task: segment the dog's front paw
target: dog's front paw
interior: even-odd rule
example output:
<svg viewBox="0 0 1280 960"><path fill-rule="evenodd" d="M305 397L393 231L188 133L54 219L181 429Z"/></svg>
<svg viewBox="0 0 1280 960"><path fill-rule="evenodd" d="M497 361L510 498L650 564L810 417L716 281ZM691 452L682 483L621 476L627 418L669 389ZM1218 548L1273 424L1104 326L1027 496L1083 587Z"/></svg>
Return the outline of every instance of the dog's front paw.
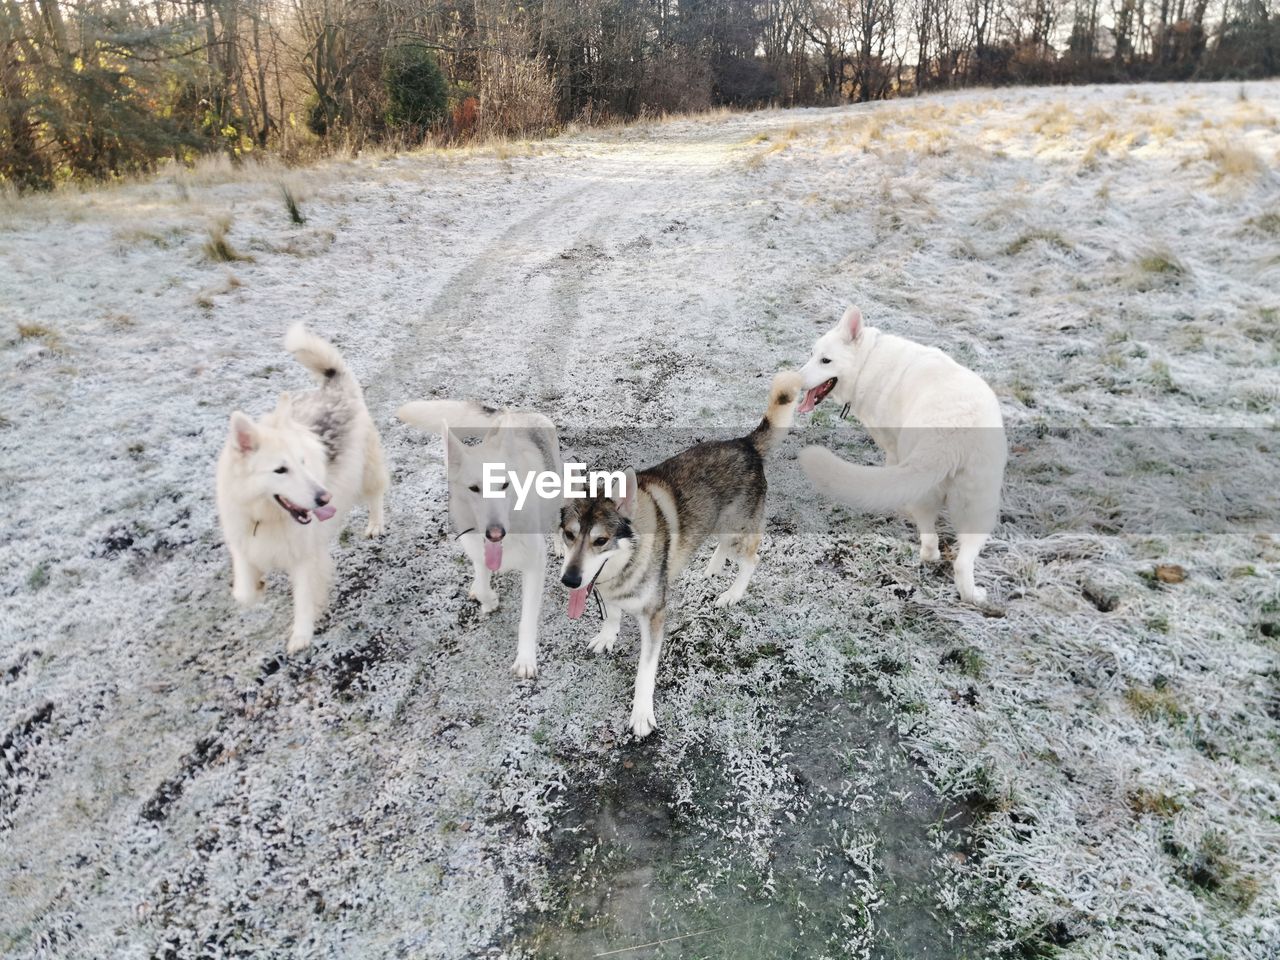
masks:
<svg viewBox="0 0 1280 960"><path fill-rule="evenodd" d="M536 677L538 672L536 661L533 657L526 658L518 655L511 668L516 677L520 679L532 679Z"/></svg>
<svg viewBox="0 0 1280 960"><path fill-rule="evenodd" d="M735 587L731 587L715 599L714 606L720 608L732 605L742 600L745 594L745 589L738 589Z"/></svg>
<svg viewBox="0 0 1280 960"><path fill-rule="evenodd" d="M376 522L371 519L366 526L364 533L365 537L370 539L380 537L384 531L384 524L380 521Z"/></svg>
<svg viewBox="0 0 1280 960"><path fill-rule="evenodd" d="M495 591L478 591L474 587L470 589L468 594L469 598L476 600L480 603L480 611L482 615L488 615L496 611L499 605L499 598Z"/></svg>
<svg viewBox="0 0 1280 960"><path fill-rule="evenodd" d="M254 606L261 602L265 593L265 583L262 579L248 586L238 583L233 586L233 599L242 606Z"/></svg>
<svg viewBox="0 0 1280 960"><path fill-rule="evenodd" d="M589 642L589 649L594 653L598 654L612 652L618 637L618 632L615 630L610 630L606 628L598 632Z"/></svg>
<svg viewBox="0 0 1280 960"><path fill-rule="evenodd" d="M962 592L962 600L976 606L985 606L988 594L985 588L981 587L975 586L971 594L966 595Z"/></svg>
<svg viewBox="0 0 1280 960"><path fill-rule="evenodd" d="M310 647L312 640L312 633L294 632L291 636L286 648L286 653L290 655L295 655L305 650Z"/></svg>
<svg viewBox="0 0 1280 960"><path fill-rule="evenodd" d="M920 558L922 562L931 563L937 562L941 560L941 553L937 542L927 544L922 543L920 549Z"/></svg>
<svg viewBox="0 0 1280 960"><path fill-rule="evenodd" d="M651 702L643 705L638 703L634 704L629 727L637 738L646 738L657 726L655 712Z"/></svg>

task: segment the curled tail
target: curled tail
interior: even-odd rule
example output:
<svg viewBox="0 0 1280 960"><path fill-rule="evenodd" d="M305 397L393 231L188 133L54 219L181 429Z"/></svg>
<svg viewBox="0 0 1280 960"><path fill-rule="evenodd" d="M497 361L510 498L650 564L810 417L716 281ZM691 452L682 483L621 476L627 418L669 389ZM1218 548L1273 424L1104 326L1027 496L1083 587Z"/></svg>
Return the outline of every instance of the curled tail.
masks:
<svg viewBox="0 0 1280 960"><path fill-rule="evenodd" d="M772 381L767 410L761 422L747 438L762 456L767 455L783 438L793 423L796 402L801 393L802 379L797 371L785 370L777 373Z"/></svg>
<svg viewBox="0 0 1280 960"><path fill-rule="evenodd" d="M815 487L832 499L870 512L888 513L921 500L948 475L949 469L943 464L925 466L906 463L900 465L879 467L850 464L822 446L808 446L798 455L801 467Z"/></svg>
<svg viewBox="0 0 1280 960"><path fill-rule="evenodd" d="M427 401L411 401L401 406L396 412L396 417L406 423L436 433L442 433L447 425L450 432L462 436L474 436L487 431L504 412L470 401L431 400Z"/></svg>
<svg viewBox="0 0 1280 960"><path fill-rule="evenodd" d="M284 342L285 349L313 374L322 386L334 386L344 389L350 389L359 386L350 373L340 352L331 343L309 332L301 321L289 327Z"/></svg>

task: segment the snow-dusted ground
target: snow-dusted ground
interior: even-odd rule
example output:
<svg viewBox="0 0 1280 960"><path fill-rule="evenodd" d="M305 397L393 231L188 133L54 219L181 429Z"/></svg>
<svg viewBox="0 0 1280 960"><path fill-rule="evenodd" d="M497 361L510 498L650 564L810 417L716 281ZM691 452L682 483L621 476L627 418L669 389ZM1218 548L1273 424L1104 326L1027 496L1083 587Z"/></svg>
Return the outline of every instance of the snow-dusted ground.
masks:
<svg viewBox="0 0 1280 960"><path fill-rule="evenodd" d="M369 158L284 174L308 221L289 222L276 175L209 172L0 207L0 481L3 485L0 681L0 953L10 956L583 956L683 935L626 956L790 956L1044 954L1086 957L1275 957L1280 948L1280 553L1271 498L1219 494L1237 471L1271 481L1280 377L1280 83L984 92L847 108L708 117L598 132L497 152ZM740 433L758 418L769 374L806 356L812 339L851 300L876 324L949 350L994 384L1014 433L1004 523L978 568L1004 616L958 607L945 572L919 567L906 523L808 503L792 437L770 468L781 508L745 604L712 610L713 585L685 582L658 680L659 736L638 745L625 731L636 641L632 625L612 658L585 652L594 624L567 622L559 588L547 592L539 679L514 681L514 582L494 619L479 620L447 525L439 445L390 418L403 399L434 394L540 408L561 424L570 452L595 428L654 428L674 438ZM362 378L391 459L390 532L377 544L344 537L332 615L309 656L283 662L289 598L277 580L263 608L236 610L212 504L212 468L232 408L260 412L306 379L279 346L284 327L299 317L340 345ZM858 428L822 412L806 430L871 458ZM203 249L219 219L243 261L213 262ZM1080 428L1115 428L1119 443L1077 442ZM1187 578L1167 584L1154 571L1174 563ZM1213 470L1185 470L1202 448Z"/></svg>

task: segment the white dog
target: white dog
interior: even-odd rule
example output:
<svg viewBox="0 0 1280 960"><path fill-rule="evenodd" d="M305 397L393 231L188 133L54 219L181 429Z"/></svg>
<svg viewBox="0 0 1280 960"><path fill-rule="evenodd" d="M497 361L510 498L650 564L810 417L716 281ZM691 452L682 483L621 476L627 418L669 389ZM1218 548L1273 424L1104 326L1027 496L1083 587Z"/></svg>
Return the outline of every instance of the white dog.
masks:
<svg viewBox="0 0 1280 960"><path fill-rule="evenodd" d="M516 657L511 669L520 679L537 676L537 636L546 572L546 539L555 526L561 500L530 494L521 508L517 508L517 491L508 480L494 496L485 496L485 463L527 478L542 472L561 473L562 465L557 430L550 420L534 411L500 410L474 403L440 400L407 402L395 414L403 422L444 435L450 514L458 540L473 565L473 580L469 595L479 601L482 615L496 610L500 601L490 581L493 573L515 570L521 573L522 604ZM483 435L480 445L468 448L461 437Z"/></svg>
<svg viewBox="0 0 1280 960"><path fill-rule="evenodd" d="M232 413L228 437L217 464L217 503L222 529L233 562L233 595L241 604L255 604L264 595L264 574L277 568L288 571L293 589L294 617L287 653L294 654L310 646L317 617L326 606L332 574L330 536L357 500L369 503L368 537L378 536L384 528L383 499L388 482L379 436L364 404L362 390L335 347L298 324L289 329L283 346L316 376L320 388L293 397L283 393L275 410L256 422L240 411Z"/></svg>
<svg viewBox="0 0 1280 960"><path fill-rule="evenodd" d="M984 604L987 592L974 584L974 563L997 522L1007 446L997 397L983 379L938 350L863 325L861 313L851 306L837 325L817 340L811 357L800 370L807 393L797 412L808 412L829 396L846 412L853 411L885 454L884 467L852 465L820 446L805 447L798 459L813 484L832 498L870 512L889 512L904 508L919 528L922 561L940 560L936 521L944 506L957 533L958 545L953 567L955 583L964 602Z"/></svg>

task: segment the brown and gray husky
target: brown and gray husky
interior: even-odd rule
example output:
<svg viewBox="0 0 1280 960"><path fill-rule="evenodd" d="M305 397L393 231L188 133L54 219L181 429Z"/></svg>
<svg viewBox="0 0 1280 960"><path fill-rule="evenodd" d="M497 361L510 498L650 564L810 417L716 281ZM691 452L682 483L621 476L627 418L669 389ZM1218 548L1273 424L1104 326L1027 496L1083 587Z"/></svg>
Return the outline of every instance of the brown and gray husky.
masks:
<svg viewBox="0 0 1280 960"><path fill-rule="evenodd" d="M738 439L700 443L639 474L629 467L625 472L625 488L619 497L599 496L568 500L562 509L560 529L566 549L561 581L570 591L568 616L580 618L593 588L605 601L605 623L589 646L596 653L613 650L623 610L635 616L640 626L641 645L630 727L638 737L647 736L656 726L653 696L663 636L668 589L708 537L715 535L718 543L703 577L720 573L727 557L738 564L736 579L716 600L717 607L741 601L757 562L757 553L763 532L766 483L763 458L780 442L793 422L795 403L801 393L801 378L796 371L782 371L773 378L766 415L753 432Z"/></svg>

